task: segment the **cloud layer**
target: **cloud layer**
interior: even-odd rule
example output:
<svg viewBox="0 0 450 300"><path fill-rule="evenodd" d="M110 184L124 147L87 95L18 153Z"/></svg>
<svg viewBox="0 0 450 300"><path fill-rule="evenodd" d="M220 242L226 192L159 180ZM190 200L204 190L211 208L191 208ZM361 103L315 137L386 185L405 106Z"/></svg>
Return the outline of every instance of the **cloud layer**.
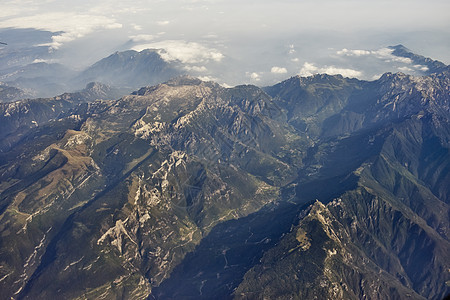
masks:
<svg viewBox="0 0 450 300"><path fill-rule="evenodd" d="M450 63L450 20L448 16L450 5L449 0L429 0L425 6L422 0L374 1L343 0L338 2L331 0L315 1L269 0L249 1L227 0L79 0L75 2L66 0L4 0L0 6L0 33L2 28L33 28L52 32L53 36L50 42L48 38L34 44L48 46L51 51L44 59L58 59L74 68L82 68L116 51L151 48L157 49L165 61L179 61L185 64L185 70L209 78L217 78L222 82L237 84L244 82L267 85L296 74L307 75L319 73L336 74L364 79L372 79L387 71L400 71L418 74L424 71L425 66L414 66L410 59L392 56L392 50L384 47L401 43L418 53Z"/></svg>
<svg viewBox="0 0 450 300"><path fill-rule="evenodd" d="M311 76L315 74L324 74L335 75L339 74L345 77L355 78L356 77L360 77L364 74L360 71L346 68L341 68L333 66L329 66L319 67L312 63L305 62L299 73L299 75L304 76Z"/></svg>
<svg viewBox="0 0 450 300"><path fill-rule="evenodd" d="M287 69L283 67L277 67L275 66L271 68L271 73L278 74L285 74L287 73Z"/></svg>
<svg viewBox="0 0 450 300"><path fill-rule="evenodd" d="M0 21L0 28L10 27L17 28L37 28L35 29L57 32L52 38L52 43L45 44L52 49L58 49L65 43L73 41L96 31L107 29L118 29L122 28L122 24L116 22L115 19L99 15L86 15L67 12L63 13L53 13L52 12L43 14L30 16L18 17L3 21Z"/></svg>
<svg viewBox="0 0 450 300"><path fill-rule="evenodd" d="M164 60L169 62L177 60L183 63L192 64L214 62L220 62L225 56L217 50L212 48L209 48L205 46L195 42L189 42L181 40L166 40L162 41L153 43L141 44L133 47L132 49L138 51L145 49L158 49L161 56Z"/></svg>
<svg viewBox="0 0 450 300"><path fill-rule="evenodd" d="M395 50L387 48L383 48L376 50L351 50L344 48L344 49L337 51L336 54L343 56L353 57L372 56L376 58L384 60L386 62L391 62L391 61L404 63L407 64L411 64L412 60L409 58L403 57L399 57L392 54Z"/></svg>

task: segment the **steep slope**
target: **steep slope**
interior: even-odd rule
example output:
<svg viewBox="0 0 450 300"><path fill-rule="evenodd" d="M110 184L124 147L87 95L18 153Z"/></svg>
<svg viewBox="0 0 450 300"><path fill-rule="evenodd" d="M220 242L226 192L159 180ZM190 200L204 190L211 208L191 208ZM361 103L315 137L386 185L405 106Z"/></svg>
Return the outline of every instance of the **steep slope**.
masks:
<svg viewBox="0 0 450 300"><path fill-rule="evenodd" d="M432 192L432 184L420 180L408 168L408 164L403 164L397 160L411 153L404 153L405 147L399 147L398 142L404 142L408 135L393 129L384 140L379 154L371 157L352 173L358 177L358 187L345 192L325 206L318 201L295 228L274 248L265 254L260 265L256 266L248 272L234 295L238 298L259 298L263 296L300 299L314 297L330 299L379 299L412 297L418 299L440 299L450 291L446 284L450 277L448 272L449 250L449 213L448 198L440 198ZM402 124L403 129L409 125L421 126L408 120L406 124ZM321 201L328 202L330 198L318 196ZM421 160L419 150L415 163ZM426 149L430 146L425 142L421 146ZM324 168L322 172L326 175L329 171ZM297 193L303 192L299 187Z"/></svg>
<svg viewBox="0 0 450 300"><path fill-rule="evenodd" d="M162 299L261 298L388 299L440 299L449 292L449 189L449 75L447 70L427 77L414 77L401 74L385 74L380 80L369 82L335 76L321 75L305 78L296 77L264 90L251 85L228 88L189 77L180 77L152 87L145 87L117 100L83 101L100 94L95 84L87 95L66 94L58 98L35 100L27 115L35 116L43 106L51 119L25 130L23 136L8 145L5 139L0 157L0 287L3 299L87 299ZM19 135L21 128L11 126L9 139ZM18 108L30 102L16 102Z"/></svg>
<svg viewBox="0 0 450 300"><path fill-rule="evenodd" d="M14 148L4 154L2 169L2 254L2 289L12 296L20 298L45 298L57 295L67 298L80 297L96 298L103 294L113 297L140 298L165 279L186 254L217 224L226 220L243 217L276 200L281 186L296 176L296 165L285 163L286 149L296 149L297 139L287 138L290 129L280 123L284 116L273 107L270 97L257 88L248 85L227 90L217 85L189 78L181 78L162 85L142 89L135 94L116 101L97 102L73 111L71 115L32 132L32 138L22 141ZM67 282L71 278L80 278L68 287ZM20 153L26 154L20 159L12 159ZM24 151L32 146L34 151ZM49 137L49 130L55 131Z"/></svg>
<svg viewBox="0 0 450 300"><path fill-rule="evenodd" d="M378 81L370 83L373 93L368 97L358 97L365 103L363 112L351 98L341 112L325 121L322 130L322 144L316 146L310 156L315 167L315 172L306 171L297 190L298 196L305 192L304 187L335 174L344 173L346 168L352 176L357 177L357 186L333 198L325 197L318 192L306 192L307 197L315 197L328 205L316 202L294 228L272 249L266 253L259 264L247 272L244 279L235 292L235 297L240 299L285 298L303 299L316 297L330 299L384 299L391 298L440 299L449 293L449 225L448 186L450 161L448 142L449 115L448 72L436 76L416 78L399 74L387 74ZM349 124L354 116L349 111L360 114L359 126L348 127L341 124ZM338 158L349 157L353 162L337 162Z"/></svg>
<svg viewBox="0 0 450 300"><path fill-rule="evenodd" d="M280 110L286 111L287 121L296 129L299 136L307 136L312 144L295 180L283 188L280 205L259 212L237 222L228 222L216 228L155 292L155 297L161 299L173 298L206 299L214 297L260 299L267 297L275 299L305 298L348 299L424 298L439 299L448 293L449 213L448 199L449 161L448 74L444 72L435 76L419 78L398 74L387 74L376 82L363 82L335 76L320 75L306 79L296 77L266 90L270 93L274 91ZM312 211L297 212L302 205L316 199L329 204L316 204ZM299 229L292 229L289 224L300 222ZM311 126L298 126L299 119ZM359 122L352 121L356 114L360 115ZM312 125L321 130L309 130ZM339 124L355 124L346 127Z"/></svg>

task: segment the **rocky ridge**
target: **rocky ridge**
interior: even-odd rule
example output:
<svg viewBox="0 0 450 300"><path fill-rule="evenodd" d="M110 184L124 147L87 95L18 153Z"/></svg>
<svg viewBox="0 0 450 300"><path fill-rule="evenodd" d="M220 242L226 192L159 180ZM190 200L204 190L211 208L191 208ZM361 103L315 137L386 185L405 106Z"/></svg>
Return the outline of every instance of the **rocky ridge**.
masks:
<svg viewBox="0 0 450 300"><path fill-rule="evenodd" d="M49 99L33 100L8 104L1 115L6 118L40 115L48 121L23 128L10 121L0 155L0 265L0 287L8 299L81 298L183 298L208 299L212 297L261 299L265 294L275 298L315 297L332 299L404 297L438 299L448 293L448 204L448 121L448 71L420 78L399 74L385 74L379 81L368 82L336 76L320 75L307 78L294 77L264 90L254 86L228 88L189 77L180 77L152 87L146 87L117 100L92 100L108 92L102 86L92 84L84 94L68 94Z"/></svg>

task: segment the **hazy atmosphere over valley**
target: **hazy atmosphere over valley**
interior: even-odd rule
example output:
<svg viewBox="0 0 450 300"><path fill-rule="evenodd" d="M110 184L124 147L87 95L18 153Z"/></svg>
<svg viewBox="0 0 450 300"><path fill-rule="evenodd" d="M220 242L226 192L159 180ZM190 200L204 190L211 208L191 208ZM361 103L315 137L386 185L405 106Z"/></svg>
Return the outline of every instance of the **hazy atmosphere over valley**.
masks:
<svg viewBox="0 0 450 300"><path fill-rule="evenodd" d="M120 0L4 0L0 2L0 300L96 299L119 300L217 299L338 300L448 300L450 295L450 0L419 1L313 0L173 0L136 1Z"/></svg>
<svg viewBox="0 0 450 300"><path fill-rule="evenodd" d="M146 48L158 49L166 61L181 60L187 73L233 86L244 82L262 85L268 85L298 74L307 76L316 73L341 74L345 76L371 80L376 79L386 71L405 71L412 73L418 70L407 61L394 60L385 47L401 44L426 57L432 57L445 63L450 63L450 39L449 2L444 0L431 0L425 3L419 0L405 1L360 1L352 0L330 1L295 1L291 0L271 1L176 0L172 1L79 1L73 2L61 0L32 1L26 0L2 1L0 16L0 38L9 45L0 49L0 55L19 49L26 50L29 61L57 62L76 70L80 70L115 52L133 49L139 51Z"/></svg>

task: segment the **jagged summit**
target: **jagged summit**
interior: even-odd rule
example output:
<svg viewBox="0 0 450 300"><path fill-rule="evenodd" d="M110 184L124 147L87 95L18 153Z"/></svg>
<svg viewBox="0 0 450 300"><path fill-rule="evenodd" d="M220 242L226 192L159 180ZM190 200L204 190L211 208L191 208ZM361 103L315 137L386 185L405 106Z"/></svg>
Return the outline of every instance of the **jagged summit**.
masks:
<svg viewBox="0 0 450 300"><path fill-rule="evenodd" d="M196 77L188 75L180 75L169 80L154 86L147 86L143 87L138 90L131 93L131 95L139 95L141 96L149 94L153 92L162 86L174 87L181 86L201 86L199 85L208 86L212 86L219 87L218 83L211 82L207 82L203 81Z"/></svg>
<svg viewBox="0 0 450 300"><path fill-rule="evenodd" d="M333 78L337 79L341 79L344 78L342 75L338 74L332 75L324 73L318 73L320 74L315 74L308 76L296 75L292 77L291 76L291 80L293 78L297 79L301 81L310 80L308 81L321 80L328 80Z"/></svg>
<svg viewBox="0 0 450 300"><path fill-rule="evenodd" d="M411 50L403 45L401 44L397 44L399 45L392 46L388 46L389 49L393 49L395 51L410 52L411 54Z"/></svg>
<svg viewBox="0 0 450 300"><path fill-rule="evenodd" d="M163 83L170 86L185 85L198 85L202 83L203 81L196 77L190 75L185 74L178 76L171 79Z"/></svg>

